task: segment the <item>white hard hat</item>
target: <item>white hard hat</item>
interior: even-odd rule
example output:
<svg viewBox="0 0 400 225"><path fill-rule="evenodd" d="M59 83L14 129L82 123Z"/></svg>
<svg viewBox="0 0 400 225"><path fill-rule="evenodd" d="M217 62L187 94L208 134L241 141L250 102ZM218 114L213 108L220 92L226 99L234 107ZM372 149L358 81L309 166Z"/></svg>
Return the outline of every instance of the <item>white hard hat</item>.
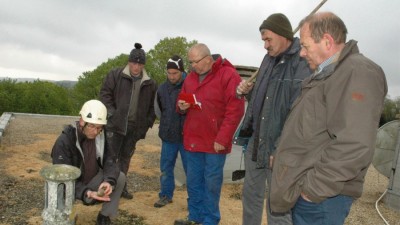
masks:
<svg viewBox="0 0 400 225"><path fill-rule="evenodd" d="M103 125L107 124L107 110L105 106L101 101L97 100L88 100L90 101L85 102L81 109L80 113L79 113L83 120L88 123L98 124L102 124Z"/></svg>

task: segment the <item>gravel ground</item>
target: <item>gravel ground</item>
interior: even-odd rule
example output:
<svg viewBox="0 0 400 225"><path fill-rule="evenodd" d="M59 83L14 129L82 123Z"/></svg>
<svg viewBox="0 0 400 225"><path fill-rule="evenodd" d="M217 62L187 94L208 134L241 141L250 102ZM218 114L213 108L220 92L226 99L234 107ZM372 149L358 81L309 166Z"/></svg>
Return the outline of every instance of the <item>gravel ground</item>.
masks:
<svg viewBox="0 0 400 225"><path fill-rule="evenodd" d="M16 115L9 123L3 136L0 148L0 187L0 225L6 224L15 225L40 224L35 220L31 223L29 217L40 217L43 209L44 201L44 196L43 192L44 180L38 175L39 169L30 169L30 162L26 161L21 167L25 168L26 173L31 174L35 174L34 178L25 179L24 175L17 176L7 173L4 162L11 158L16 153L12 149L16 146L26 146L31 145L41 139L37 135L45 134L58 136L64 126L69 124L77 118L73 117L38 117L34 116ZM139 175L134 173L129 173L132 182L135 179L136 183L131 182L130 186L134 192L151 190L155 191L159 189L158 178ZM128 224L137 225L145 225L141 217L130 213L124 210L120 210L118 218L112 223L115 225L124 225ZM39 150L37 157L49 165L51 163L50 148ZM152 161L157 161L158 156L153 153L149 153L146 157ZM55 140L48 146L52 146Z"/></svg>
<svg viewBox="0 0 400 225"><path fill-rule="evenodd" d="M51 163L50 152L55 139L61 131L63 126L71 123L75 119L71 117L48 117L28 116L17 114L11 120L4 133L0 147L0 225L26 225L41 224L41 213L43 209L44 198L43 189L44 181L39 175L40 168ZM123 200L119 217L113 221L113 225L126 224L141 225L145 224L156 225L173 224L169 222L156 222L147 216L149 209L153 210L152 205L159 189L159 178L157 173L159 165L159 152L154 150L145 150L151 146L160 146L160 141L157 135L157 129L151 129L148 134L146 140L138 142L135 158L144 162L135 167L128 175L129 179L129 187L135 194L136 204L128 207L129 203ZM360 225L368 224L377 225L384 224L375 210L375 202L385 190L388 182L387 178L377 173L372 166L367 175L363 196L354 203L350 214L346 221L347 225L351 224ZM240 224L241 218L241 184L224 185L221 201L221 210L222 216L221 225L229 225ZM177 214L171 211L172 207L181 207L178 215L185 215L186 196L184 186L177 189L175 204L159 210L159 215L165 216L158 221L173 221ZM400 224L400 213L387 208L383 203L379 203L379 209L391 225ZM94 210L89 221L94 221L96 210ZM139 204L143 198L144 205ZM89 222L84 222L79 224L89 224Z"/></svg>

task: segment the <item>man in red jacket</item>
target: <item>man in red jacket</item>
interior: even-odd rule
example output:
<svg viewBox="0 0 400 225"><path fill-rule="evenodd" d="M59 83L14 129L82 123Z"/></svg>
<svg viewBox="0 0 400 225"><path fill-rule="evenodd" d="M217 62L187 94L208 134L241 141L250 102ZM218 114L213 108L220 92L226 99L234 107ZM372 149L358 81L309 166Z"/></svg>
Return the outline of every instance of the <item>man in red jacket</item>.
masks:
<svg viewBox="0 0 400 225"><path fill-rule="evenodd" d="M219 223L220 219L219 202L221 189L223 181L223 169L226 157L226 154L230 153L232 145L231 143L233 135L244 113L244 100L236 97L236 88L241 80L240 76L230 62L218 55L212 56L208 47L204 44L196 44L188 51L188 57L192 70L184 82L181 94L193 94L199 105L196 106L178 98L177 107L182 113L186 113L186 118L183 131L184 139L184 147L187 152L187 177L188 205L189 214L187 219L175 221L175 225L198 224L208 224L215 225Z"/></svg>

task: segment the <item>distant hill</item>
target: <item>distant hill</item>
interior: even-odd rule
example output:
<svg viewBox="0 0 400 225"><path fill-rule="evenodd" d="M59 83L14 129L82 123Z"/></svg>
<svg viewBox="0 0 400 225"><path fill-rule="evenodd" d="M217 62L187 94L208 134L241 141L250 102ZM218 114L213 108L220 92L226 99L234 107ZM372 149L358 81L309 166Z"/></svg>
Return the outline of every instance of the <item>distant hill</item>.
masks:
<svg viewBox="0 0 400 225"><path fill-rule="evenodd" d="M63 80L59 81L49 80L40 79L28 78L14 78L4 77L0 77L0 80L8 79L15 80L18 82L32 82L38 80L42 81L46 81L54 83L59 86L64 87L68 89L70 89L74 87L77 82L78 81L73 81Z"/></svg>

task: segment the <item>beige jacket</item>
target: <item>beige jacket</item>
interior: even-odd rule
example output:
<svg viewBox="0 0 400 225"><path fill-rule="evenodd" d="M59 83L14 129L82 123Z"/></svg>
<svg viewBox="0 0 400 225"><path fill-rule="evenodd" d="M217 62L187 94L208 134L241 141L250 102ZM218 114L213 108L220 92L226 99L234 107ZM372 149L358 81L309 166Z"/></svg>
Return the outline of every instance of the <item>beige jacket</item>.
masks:
<svg viewBox="0 0 400 225"><path fill-rule="evenodd" d="M373 157L375 146L376 135L387 89L386 79L383 70L376 64L358 52L357 41L349 41L341 53L337 62L326 67L316 76L307 78L302 85L302 92L293 105L283 130L274 161L270 203L273 212L285 212L294 206L301 192L305 193L312 201L318 203L327 198L342 194L356 198L361 196L365 175Z"/></svg>

